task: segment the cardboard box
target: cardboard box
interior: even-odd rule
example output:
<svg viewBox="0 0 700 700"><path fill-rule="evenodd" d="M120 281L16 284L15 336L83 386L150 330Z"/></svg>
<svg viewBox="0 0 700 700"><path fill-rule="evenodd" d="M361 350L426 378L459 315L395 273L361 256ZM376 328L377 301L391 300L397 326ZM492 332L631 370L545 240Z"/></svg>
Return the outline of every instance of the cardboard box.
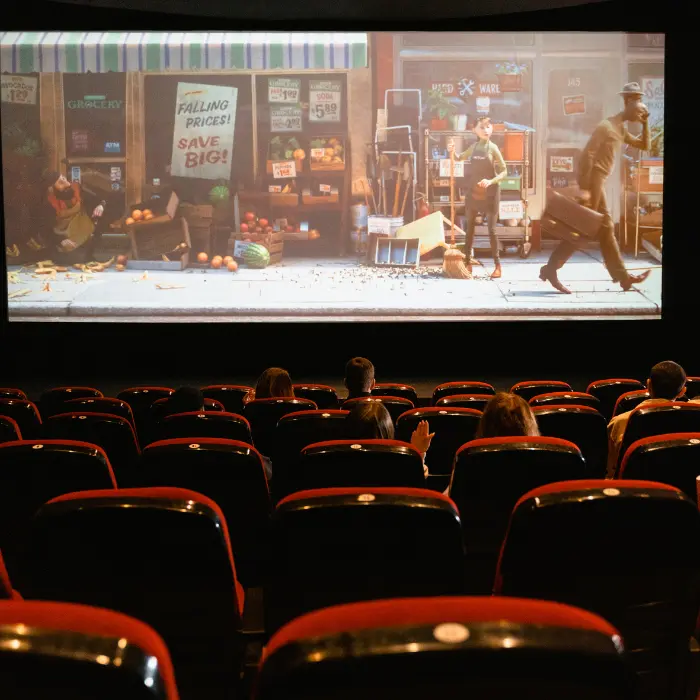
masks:
<svg viewBox="0 0 700 700"><path fill-rule="evenodd" d="M155 226L172 222L174 219L179 207L179 198L175 192L172 190L167 198L156 198L143 201L129 207L127 212L122 220L122 229L127 231L149 226ZM131 213L136 209L143 211L147 209L152 211L155 217L147 221L143 220L130 224L126 224L126 220L131 217Z"/></svg>
<svg viewBox="0 0 700 700"><path fill-rule="evenodd" d="M373 250L374 254L373 265L380 266L417 267L420 260L420 239L396 239L384 237L377 237L373 243L374 247Z"/></svg>
<svg viewBox="0 0 700 700"><path fill-rule="evenodd" d="M228 254L236 258L241 259L245 248L248 244L257 243L267 248L270 253L270 264L276 264L281 262L283 256L284 242L284 234L280 230L267 233L233 233L229 241L229 247Z"/></svg>
<svg viewBox="0 0 700 700"><path fill-rule="evenodd" d="M183 270L189 265L190 253L192 245L187 221L181 217L174 221L161 222L160 225L142 226L130 226L128 232L131 243L131 258L128 265L130 269L143 270ZM169 260L164 259L182 243L186 244L188 250L178 258L174 257Z"/></svg>

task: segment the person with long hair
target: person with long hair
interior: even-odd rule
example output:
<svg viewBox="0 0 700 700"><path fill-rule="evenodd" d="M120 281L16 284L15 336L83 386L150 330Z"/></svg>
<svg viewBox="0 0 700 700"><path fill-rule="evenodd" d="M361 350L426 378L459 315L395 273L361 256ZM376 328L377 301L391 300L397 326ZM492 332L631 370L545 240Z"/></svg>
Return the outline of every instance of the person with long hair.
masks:
<svg viewBox="0 0 700 700"><path fill-rule="evenodd" d="M485 406L476 434L476 439L483 438L519 436L539 436L540 434L535 417L528 403L521 397L510 393L500 392L495 394Z"/></svg>
<svg viewBox="0 0 700 700"><path fill-rule="evenodd" d="M257 381L254 389L245 396L244 401L246 403L256 399L277 398L294 398L294 393L292 381L288 372L281 368L273 367L265 370L260 376Z"/></svg>

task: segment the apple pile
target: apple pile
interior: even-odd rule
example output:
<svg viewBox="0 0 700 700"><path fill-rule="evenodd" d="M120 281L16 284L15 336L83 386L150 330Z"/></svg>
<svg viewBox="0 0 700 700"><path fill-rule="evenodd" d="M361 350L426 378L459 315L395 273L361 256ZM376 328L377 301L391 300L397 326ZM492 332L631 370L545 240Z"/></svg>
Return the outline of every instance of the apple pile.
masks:
<svg viewBox="0 0 700 700"><path fill-rule="evenodd" d="M270 233L274 230L268 218L258 217L254 211L246 211L243 216L243 220L240 226L240 233L244 234L243 241L251 241L252 239L244 236L246 234L257 234ZM292 233L301 233L300 225L292 223L288 219L288 223L281 232ZM320 234L316 229L309 231L309 240L320 238Z"/></svg>

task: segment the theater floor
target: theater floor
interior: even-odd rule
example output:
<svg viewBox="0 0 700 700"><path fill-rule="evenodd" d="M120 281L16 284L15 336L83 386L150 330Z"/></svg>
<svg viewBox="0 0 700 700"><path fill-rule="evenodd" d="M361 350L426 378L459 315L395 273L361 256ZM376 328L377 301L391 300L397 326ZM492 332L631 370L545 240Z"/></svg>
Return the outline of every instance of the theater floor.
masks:
<svg viewBox="0 0 700 700"><path fill-rule="evenodd" d="M117 321L122 320L150 322L244 320L248 321L313 320L389 321L399 318L407 320L490 320L538 318L659 318L661 303L661 267L645 258L626 258L627 269L656 267L649 279L633 291L622 292L620 286L611 282L597 250L577 253L559 276L574 293L563 296L538 278L539 269L550 253L546 249L525 260L509 255L503 258L503 276L498 282L488 279L493 264L483 256L485 267L475 267L474 281L442 279L439 263L421 266L418 271L370 268L359 265L354 259L336 260L293 259L261 271L242 268L236 273L218 270L187 270L179 272L118 272L112 268L86 279L72 269L69 275L60 273L50 284L50 291L43 291L46 280L21 271L9 284L9 293L20 292L9 300L11 318L21 320Z"/></svg>

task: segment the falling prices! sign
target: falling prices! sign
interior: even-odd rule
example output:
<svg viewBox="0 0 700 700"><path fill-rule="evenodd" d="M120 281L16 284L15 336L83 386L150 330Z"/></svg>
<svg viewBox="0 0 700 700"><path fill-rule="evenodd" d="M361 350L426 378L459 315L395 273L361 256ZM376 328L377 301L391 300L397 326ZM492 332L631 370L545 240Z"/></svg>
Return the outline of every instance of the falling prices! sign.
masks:
<svg viewBox="0 0 700 700"><path fill-rule="evenodd" d="M238 88L202 84L178 83L171 169L171 175L178 177L210 179L230 179L232 153L233 151Z"/></svg>

